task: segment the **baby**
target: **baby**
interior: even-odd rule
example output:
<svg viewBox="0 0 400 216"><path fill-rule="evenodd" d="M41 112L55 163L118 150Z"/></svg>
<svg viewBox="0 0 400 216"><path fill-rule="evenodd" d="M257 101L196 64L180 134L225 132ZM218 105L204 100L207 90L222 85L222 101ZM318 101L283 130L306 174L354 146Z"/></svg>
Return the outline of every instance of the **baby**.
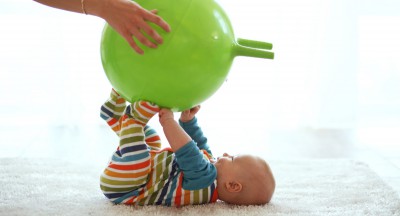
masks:
<svg viewBox="0 0 400 216"><path fill-rule="evenodd" d="M179 121L175 121L173 112L167 109L161 109L156 105L143 101L138 101L126 106L124 99L113 90L109 100L101 107L101 116L117 134L120 139L119 146L102 174L100 187L107 198L117 204L181 206L185 205L211 203L218 199L231 204L244 205L254 205L265 204L270 201L275 189L275 181L270 168L264 160L258 157L249 155L242 155L232 156L226 153L216 160L212 157L210 149L195 116L199 110L200 106L182 112ZM161 149L160 139L156 132L147 125L148 121L159 112L159 120L171 148Z"/></svg>

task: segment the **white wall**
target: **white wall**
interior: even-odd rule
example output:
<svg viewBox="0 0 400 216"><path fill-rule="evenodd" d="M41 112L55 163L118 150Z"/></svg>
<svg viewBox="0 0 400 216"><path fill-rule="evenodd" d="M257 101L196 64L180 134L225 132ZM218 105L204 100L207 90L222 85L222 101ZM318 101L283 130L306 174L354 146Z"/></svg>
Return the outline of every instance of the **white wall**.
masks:
<svg viewBox="0 0 400 216"><path fill-rule="evenodd" d="M249 134L262 134L271 129L322 128L344 128L357 129L369 127L400 127L400 62L398 58L400 31L400 2L394 0L372 1L341 0L265 1L256 0L236 1L220 0L230 17L237 37L273 42L276 57L273 61L240 57L235 59L228 80L214 96L204 103L200 116L206 130L219 142L246 142L250 140L257 142L256 138L249 138ZM99 42L104 22L98 18L49 8L32 1L14 0L2 0L0 8L0 99L0 118L4 124L2 128L30 126L96 127L103 124L98 116L99 107L107 96L110 86L102 70L99 51ZM244 102L255 104L250 113L244 113ZM232 134L243 134L231 139Z"/></svg>

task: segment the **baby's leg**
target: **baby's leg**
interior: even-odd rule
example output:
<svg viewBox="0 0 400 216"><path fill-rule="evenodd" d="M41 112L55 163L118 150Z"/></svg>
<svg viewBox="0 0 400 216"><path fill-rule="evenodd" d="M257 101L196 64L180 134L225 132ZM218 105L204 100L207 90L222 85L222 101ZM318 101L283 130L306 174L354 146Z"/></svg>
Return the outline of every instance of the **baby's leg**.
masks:
<svg viewBox="0 0 400 216"><path fill-rule="evenodd" d="M145 135L145 141L150 148L152 150L153 150L157 151L161 149L161 141L159 136L157 132L152 128L148 125L146 125L144 129Z"/></svg>
<svg viewBox="0 0 400 216"><path fill-rule="evenodd" d="M147 123L159 110L158 106L143 101L139 101L132 104L126 108L122 121L122 127L120 133L120 142L117 151L114 153L108 166L104 171L101 177L101 189L106 196L113 201L135 190L140 186L145 184L149 173L151 169L151 164L149 150L145 141L145 134L144 129Z"/></svg>

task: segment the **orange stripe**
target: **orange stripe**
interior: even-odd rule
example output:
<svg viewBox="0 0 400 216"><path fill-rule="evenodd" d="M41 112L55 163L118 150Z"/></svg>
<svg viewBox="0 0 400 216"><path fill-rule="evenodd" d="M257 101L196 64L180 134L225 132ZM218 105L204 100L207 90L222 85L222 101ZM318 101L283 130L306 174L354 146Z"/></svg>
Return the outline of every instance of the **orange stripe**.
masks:
<svg viewBox="0 0 400 216"><path fill-rule="evenodd" d="M116 101L117 104L121 104L125 102L125 99L121 98L118 98Z"/></svg>
<svg viewBox="0 0 400 216"><path fill-rule="evenodd" d="M149 166L150 164L150 160L147 160L141 163L130 165L126 165L110 164L109 167L111 168L119 170L132 170L141 169Z"/></svg>
<svg viewBox="0 0 400 216"><path fill-rule="evenodd" d="M152 187L153 179L153 175L152 174L148 175L150 176L148 182L146 186L147 190L148 190Z"/></svg>
<svg viewBox="0 0 400 216"><path fill-rule="evenodd" d="M148 191L153 185L152 186L153 182L153 169L151 168L150 171L151 173L149 175L149 180L147 182L146 187ZM154 156L155 158L156 154L151 154L150 152L150 154L151 160L150 158L151 163L151 167L152 167L154 166Z"/></svg>
<svg viewBox="0 0 400 216"><path fill-rule="evenodd" d="M116 126L112 127L112 130L115 132L119 132L120 130L120 126L118 123Z"/></svg>
<svg viewBox="0 0 400 216"><path fill-rule="evenodd" d="M160 150L150 150L150 153L160 153L165 151L172 152L173 152L172 148L171 147L167 147L165 148L164 148Z"/></svg>
<svg viewBox="0 0 400 216"><path fill-rule="evenodd" d="M155 114L148 112L141 107L139 106L136 108L138 112L142 115L143 115L147 118L150 118Z"/></svg>
<svg viewBox="0 0 400 216"><path fill-rule="evenodd" d="M140 190L138 197L137 195L136 203L140 202L144 197L145 197L146 193L145 191L141 189L141 192Z"/></svg>
<svg viewBox="0 0 400 216"><path fill-rule="evenodd" d="M177 190L176 188L175 204L178 207L182 206L181 205L181 200L182 190L182 186L183 176L181 172L180 177L178 183Z"/></svg>
<svg viewBox="0 0 400 216"><path fill-rule="evenodd" d="M141 172L135 173L122 173L114 172L109 170L105 170L104 174L105 173L108 176L120 178L136 178L144 176L148 174L150 170L146 170Z"/></svg>
<svg viewBox="0 0 400 216"><path fill-rule="evenodd" d="M159 110L159 108L157 107L153 107L146 102L142 101L139 105L138 103L137 109L139 112L149 118L151 118L155 114L154 112L158 112ZM149 110L153 112L150 112L149 112L143 108L147 108Z"/></svg>
<svg viewBox="0 0 400 216"><path fill-rule="evenodd" d="M160 141L160 137L158 136L153 136L155 137L146 138L145 141L148 142L153 142Z"/></svg>
<svg viewBox="0 0 400 216"><path fill-rule="evenodd" d="M211 155L205 150L203 149L200 151L204 152L202 153L206 155L208 159L212 159L213 158L212 155Z"/></svg>
<svg viewBox="0 0 400 216"><path fill-rule="evenodd" d="M135 124L139 125L144 126L144 124L140 122L133 119L131 119L131 118L126 121L125 122L126 117L123 121L122 126L125 127L129 127L127 126Z"/></svg>
<svg viewBox="0 0 400 216"><path fill-rule="evenodd" d="M184 193L184 205L189 205L190 203L191 205L190 200L191 191L185 190Z"/></svg>
<svg viewBox="0 0 400 216"><path fill-rule="evenodd" d="M151 106L146 102L143 102L140 104L150 110L154 111L155 112L159 112L160 110L160 108Z"/></svg>

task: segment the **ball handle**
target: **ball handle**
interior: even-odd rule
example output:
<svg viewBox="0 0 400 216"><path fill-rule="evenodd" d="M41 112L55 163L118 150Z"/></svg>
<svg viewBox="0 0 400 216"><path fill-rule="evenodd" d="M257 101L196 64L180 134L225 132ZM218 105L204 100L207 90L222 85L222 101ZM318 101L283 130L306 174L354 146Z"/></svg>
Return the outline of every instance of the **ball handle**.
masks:
<svg viewBox="0 0 400 216"><path fill-rule="evenodd" d="M275 53L271 52L265 50L271 50L274 46L270 43L259 41L238 38L234 44L234 56L243 56L261 58L270 59L274 59L274 54Z"/></svg>

